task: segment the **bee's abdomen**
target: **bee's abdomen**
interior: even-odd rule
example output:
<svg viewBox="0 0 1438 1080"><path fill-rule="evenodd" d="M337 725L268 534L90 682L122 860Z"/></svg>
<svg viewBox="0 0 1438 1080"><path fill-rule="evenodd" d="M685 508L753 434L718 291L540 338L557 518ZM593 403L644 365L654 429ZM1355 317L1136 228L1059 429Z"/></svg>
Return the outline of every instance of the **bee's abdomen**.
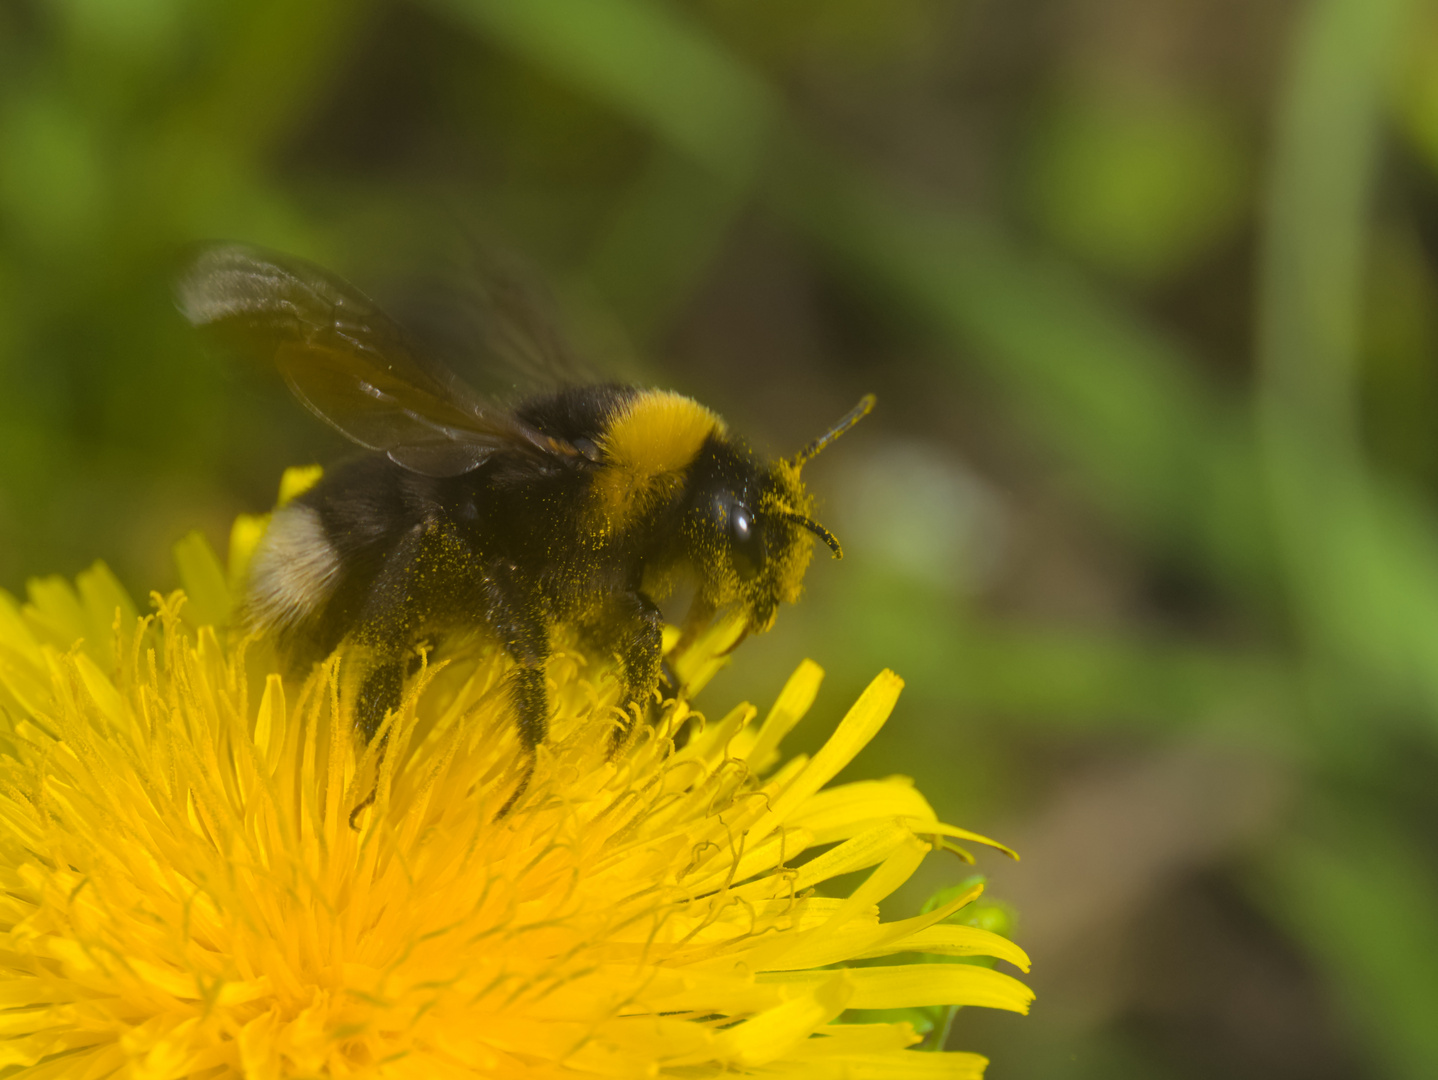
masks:
<svg viewBox="0 0 1438 1080"><path fill-rule="evenodd" d="M308 621L321 610L333 595L340 582L341 559L325 528L318 510L302 503L293 503L276 511L252 562L246 600L247 620L255 629L289 631Z"/></svg>

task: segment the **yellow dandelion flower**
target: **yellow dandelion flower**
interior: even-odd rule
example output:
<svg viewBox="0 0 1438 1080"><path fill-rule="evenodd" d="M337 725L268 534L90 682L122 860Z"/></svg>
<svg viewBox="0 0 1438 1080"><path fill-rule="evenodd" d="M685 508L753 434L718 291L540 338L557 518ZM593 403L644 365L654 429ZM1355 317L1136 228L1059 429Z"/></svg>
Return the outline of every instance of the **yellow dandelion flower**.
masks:
<svg viewBox="0 0 1438 1080"><path fill-rule="evenodd" d="M501 659L481 645L420 671L392 725L384 760L352 738L345 664L334 658L302 682L280 677L268 642L228 642L194 608L223 619L225 574L203 546L190 541L179 560L199 606L175 593L145 619L101 565L69 582L33 582L28 605L0 597L0 1069L25 1078L375 1077L423 1080L468 1077L979 1077L986 1061L975 1054L918 1052L908 1023L845 1023L844 1011L958 1004L1026 1011L1032 994L1010 975L968 964L849 962L911 954L997 957L1028 970L1023 951L997 934L945 921L978 890L918 917L883 923L876 907L938 847L984 838L942 823L904 778L828 786L885 721L902 685L889 671L874 680L816 755L779 762L779 743L812 703L822 672L803 664L761 722L748 705L705 725L679 750L672 740L684 708L610 752L615 683L563 654L549 665L556 716L524 796L495 820L519 773ZM849 896L820 895L826 881L862 869L871 873ZM695 660L684 676L702 684L715 664ZM350 813L374 786L377 799L351 826Z"/></svg>

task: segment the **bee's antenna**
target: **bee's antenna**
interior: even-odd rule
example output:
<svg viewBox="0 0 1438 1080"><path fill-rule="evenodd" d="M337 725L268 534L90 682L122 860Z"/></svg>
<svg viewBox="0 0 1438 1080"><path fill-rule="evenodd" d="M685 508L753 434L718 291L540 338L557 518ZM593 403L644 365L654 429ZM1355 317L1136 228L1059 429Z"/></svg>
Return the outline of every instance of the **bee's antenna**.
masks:
<svg viewBox="0 0 1438 1080"><path fill-rule="evenodd" d="M803 515L788 511L780 511L779 516L800 526L816 534L831 550L835 559L842 559L843 555L841 546L836 537L826 528ZM869 400L872 406L872 396Z"/></svg>
<svg viewBox="0 0 1438 1080"><path fill-rule="evenodd" d="M814 457L836 439L865 417L874 407L877 398L872 394L866 394L857 405L830 429L810 443L795 456L792 463L797 469ZM812 522L807 527L814 527ZM830 547L836 546L831 542Z"/></svg>

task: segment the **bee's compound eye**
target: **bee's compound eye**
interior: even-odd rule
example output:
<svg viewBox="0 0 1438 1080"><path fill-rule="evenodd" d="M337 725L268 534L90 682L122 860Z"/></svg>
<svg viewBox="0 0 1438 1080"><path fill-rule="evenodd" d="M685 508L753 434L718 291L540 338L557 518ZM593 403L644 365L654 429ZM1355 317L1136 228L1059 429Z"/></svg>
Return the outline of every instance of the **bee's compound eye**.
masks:
<svg viewBox="0 0 1438 1080"><path fill-rule="evenodd" d="M763 544L757 524L750 510L742 503L735 502L729 514L729 528L735 570L743 580L750 580L757 574L763 559Z"/></svg>

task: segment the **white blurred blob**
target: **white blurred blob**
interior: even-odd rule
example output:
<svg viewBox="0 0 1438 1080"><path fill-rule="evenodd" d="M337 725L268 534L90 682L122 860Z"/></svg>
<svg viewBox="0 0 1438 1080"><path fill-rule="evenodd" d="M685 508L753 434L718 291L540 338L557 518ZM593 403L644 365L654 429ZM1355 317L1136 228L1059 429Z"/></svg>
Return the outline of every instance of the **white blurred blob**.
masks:
<svg viewBox="0 0 1438 1080"><path fill-rule="evenodd" d="M843 542L847 556L884 564L887 569L956 593L971 594L984 590L999 574L1007 545L1008 531L1005 511L997 494L949 450L936 444L907 440L893 440L862 453L846 456L842 473L826 485L833 492L828 509L820 512Z"/></svg>

